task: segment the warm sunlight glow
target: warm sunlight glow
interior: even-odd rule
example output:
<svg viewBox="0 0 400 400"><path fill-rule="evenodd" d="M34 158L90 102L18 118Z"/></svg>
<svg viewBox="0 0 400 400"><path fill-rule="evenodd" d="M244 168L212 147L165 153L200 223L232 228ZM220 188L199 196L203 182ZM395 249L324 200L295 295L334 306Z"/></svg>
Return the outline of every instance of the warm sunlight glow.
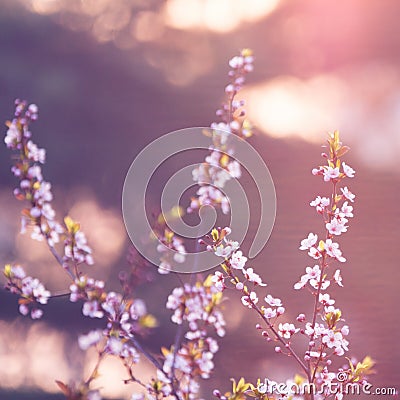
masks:
<svg viewBox="0 0 400 400"><path fill-rule="evenodd" d="M398 94L400 90L400 74L392 65L383 63L372 63L327 74L322 74L303 80L293 76L280 76L244 90L248 103L249 117L260 130L273 137L282 138L296 136L308 141L319 143L326 132L338 129L346 133L350 145L354 147L354 153L370 167L380 169L392 169L396 165L400 148L400 103Z"/></svg>
<svg viewBox="0 0 400 400"><path fill-rule="evenodd" d="M296 135L308 140L319 142L321 138L321 133L330 130L334 130L340 120L340 105L345 98L347 92L344 84L338 79L329 75L320 75L306 81L290 76L282 76L255 87L248 89L247 96L251 105L249 109L249 117L262 130L275 137L283 137L291 135Z"/></svg>
<svg viewBox="0 0 400 400"><path fill-rule="evenodd" d="M133 384L125 385L123 384L123 380L128 378L128 374L121 361L115 357L106 357L102 362L99 371L99 376L96 380L96 387L101 387L103 396L112 399L130 398L130 397L134 391L140 392L144 389ZM144 361L143 356L140 362L134 369L137 378L144 382L150 381L155 374L155 370L150 363ZM97 360L97 353L93 347L87 352L85 362L84 375L89 377Z"/></svg>
<svg viewBox="0 0 400 400"><path fill-rule="evenodd" d="M32 1L28 2L32 10L37 13L45 15L54 13L59 11L61 7L61 1L59 0L30 0Z"/></svg>
<svg viewBox="0 0 400 400"><path fill-rule="evenodd" d="M34 325L17 320L13 322L0 321L0 338L1 350L0 377L1 387L11 389L19 387L29 388L35 387L48 392L57 392L58 388L54 382L56 371L56 378L67 381L74 379L79 375L79 371L74 371L74 367L69 365L73 360L67 360L65 352L66 348L66 337L61 333L42 322L39 322Z"/></svg>
<svg viewBox="0 0 400 400"><path fill-rule="evenodd" d="M114 210L106 209L102 209L98 203L94 198L79 196L82 200L76 203L69 212L72 218L80 222L81 226L87 237L89 245L93 248L95 262L98 267L98 272L105 272L104 269L108 272L113 263L119 258L126 238L125 229L120 215ZM96 277L105 278L99 275Z"/></svg>
<svg viewBox="0 0 400 400"><path fill-rule="evenodd" d="M167 25L177 29L187 29L202 30L206 29L211 31L224 33L229 32L235 29L241 24L245 22L255 22L265 17L274 11L281 0L248 0L245 2L242 0L169 0L165 5L164 12Z"/></svg>

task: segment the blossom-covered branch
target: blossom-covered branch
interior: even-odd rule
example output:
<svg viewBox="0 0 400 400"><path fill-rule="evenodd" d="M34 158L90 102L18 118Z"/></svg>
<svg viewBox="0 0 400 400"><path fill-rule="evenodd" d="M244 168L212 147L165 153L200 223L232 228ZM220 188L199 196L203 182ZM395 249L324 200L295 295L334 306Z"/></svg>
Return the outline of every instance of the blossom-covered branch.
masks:
<svg viewBox="0 0 400 400"><path fill-rule="evenodd" d="M239 243L226 238L231 232L230 228L216 229L205 240L208 249L225 260L221 263L222 271L216 271L212 279L216 288L222 293L229 285L241 293L241 301L244 306L256 311L263 323L255 326L267 340L278 342L274 351L294 357L309 384L316 385L320 388L329 388L328 382L364 384L373 367L373 361L367 357L362 364L355 365L350 361L346 368L342 366L335 373L330 369L335 357L343 357L348 350L349 343L346 338L349 333L349 327L343 323L342 311L335 306L336 302L327 291L333 281L342 288L341 269L333 266L338 263L343 264L346 260L334 239L347 231L349 219L353 217L353 206L349 204L354 202L355 196L346 186L342 187L342 181L347 178L354 178L355 170L340 159L350 148L341 144L337 130L328 138L328 151L322 154L328 163L312 170L313 175L321 175L324 181L331 184L331 193L329 197L318 197L309 204L323 217L324 231L324 239L318 241L318 235L310 232L308 237L301 241L300 250L306 250L311 258L318 263L313 266L307 266L305 273L293 287L297 290L308 287L314 299L313 313L307 318L304 313L299 314L295 323L280 322L280 318L285 312L281 299L275 298L269 293L264 298L266 305L259 305L259 298L255 288L266 286L261 277L251 268L246 267L247 259L239 248ZM308 346L301 356L301 350L293 348L292 339L296 334L308 337ZM260 399L269 398L254 386L248 385L247 390ZM216 397L234 399L235 392L223 397L218 390ZM337 373L346 371L346 381L337 378ZM330 394L327 389L322 389L320 398L327 398ZM341 391L335 394L335 399L340 399L346 394ZM311 399L317 398L314 392L309 393ZM273 391L267 395L280 395Z"/></svg>

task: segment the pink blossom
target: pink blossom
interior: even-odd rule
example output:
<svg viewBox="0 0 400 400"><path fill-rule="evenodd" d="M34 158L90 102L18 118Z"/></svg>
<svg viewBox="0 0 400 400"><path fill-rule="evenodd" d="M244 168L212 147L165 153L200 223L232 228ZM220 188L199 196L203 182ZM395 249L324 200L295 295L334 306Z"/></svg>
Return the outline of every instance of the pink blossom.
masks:
<svg viewBox="0 0 400 400"><path fill-rule="evenodd" d="M226 258L228 258L232 252L232 247L228 245L229 246L225 246L222 244L216 248L215 252L214 252L216 256Z"/></svg>
<svg viewBox="0 0 400 400"><path fill-rule="evenodd" d="M35 320L35 319L39 319L43 316L43 312L42 310L37 308L33 308L31 311L31 318Z"/></svg>
<svg viewBox="0 0 400 400"><path fill-rule="evenodd" d="M342 253L339 248L339 244L337 243L332 242L332 240L331 239L327 239L324 246L327 253L327 254L333 258L334 258L341 262L345 262L346 260L342 255Z"/></svg>
<svg viewBox="0 0 400 400"><path fill-rule="evenodd" d="M262 280L260 276L256 273L254 272L253 268L249 268L246 270L247 269L243 269L243 273L247 280L248 280L256 285L262 286L266 286L266 284L262 282Z"/></svg>
<svg viewBox="0 0 400 400"><path fill-rule="evenodd" d="M321 213L324 211L326 207L328 207L330 203L330 199L326 197L317 196L316 199L311 202L310 201L310 206L315 207L317 212Z"/></svg>
<svg viewBox="0 0 400 400"><path fill-rule="evenodd" d="M303 275L298 282L294 284L294 289L298 290L302 288L307 284L309 280L306 275Z"/></svg>
<svg viewBox="0 0 400 400"><path fill-rule="evenodd" d="M107 344L106 348L108 353L111 354L116 355L120 355L123 349L123 345L122 341L115 337L111 337L107 339Z"/></svg>
<svg viewBox="0 0 400 400"><path fill-rule="evenodd" d="M22 303L19 307L19 312L23 315L25 316L28 315L29 311L29 309L27 305L23 304Z"/></svg>
<svg viewBox="0 0 400 400"><path fill-rule="evenodd" d="M205 163L200 165L207 166L207 164L208 164L215 167L219 167L220 165L221 152L216 150L213 150L210 155L208 155L205 159Z"/></svg>
<svg viewBox="0 0 400 400"><path fill-rule="evenodd" d="M130 318L133 320L137 320L143 316L146 315L147 311L146 305L144 301L141 299L135 299L132 303L129 309Z"/></svg>
<svg viewBox="0 0 400 400"><path fill-rule="evenodd" d="M17 265L15 265L11 267L12 276L18 279L22 279L26 277L26 274L24 270L21 266Z"/></svg>
<svg viewBox="0 0 400 400"><path fill-rule="evenodd" d="M101 340L102 336L103 336L101 331L99 330L93 330L88 333L89 334L79 336L78 343L81 350L86 350L90 347L96 344Z"/></svg>
<svg viewBox="0 0 400 400"><path fill-rule="evenodd" d="M6 133L6 135L4 141L6 143L7 147L11 149L15 149L17 144L20 143L21 139L20 131L19 130L15 123L12 123L9 127Z"/></svg>
<svg viewBox="0 0 400 400"><path fill-rule="evenodd" d="M324 294L320 293L319 296L319 302L323 304L324 306L329 305L333 305L335 302L335 300L330 298L330 295L327 293Z"/></svg>
<svg viewBox="0 0 400 400"><path fill-rule="evenodd" d="M341 208L340 212L341 216L349 218L353 217L353 212L352 214L353 208L353 207L349 205L348 204L347 200L346 202L344 202Z"/></svg>
<svg viewBox="0 0 400 400"><path fill-rule="evenodd" d="M322 324L316 323L314 327L314 329L309 321L306 325L306 327L304 333L308 336L313 339L315 339L325 334L326 330L325 326Z"/></svg>
<svg viewBox="0 0 400 400"><path fill-rule="evenodd" d="M347 232L347 228L348 228L345 224L347 221L347 219L343 218L340 219L336 217L334 217L330 222L326 223L326 228L329 232L331 234L336 235L340 235L343 233Z"/></svg>
<svg viewBox="0 0 400 400"><path fill-rule="evenodd" d="M330 285L330 281L324 278L320 284L319 280L313 279L310 280L310 284L314 289L318 289L319 284L322 291L327 289Z"/></svg>
<svg viewBox="0 0 400 400"><path fill-rule="evenodd" d="M320 278L321 273L319 265L315 265L314 267L306 267L306 274L301 277L300 281L295 284L293 288L297 290L300 289L306 285L308 281L312 280L318 282Z"/></svg>
<svg viewBox="0 0 400 400"><path fill-rule="evenodd" d="M219 271L216 271L213 276L212 279L212 281L217 289L222 292L223 291L225 287L224 280L225 279L223 274Z"/></svg>
<svg viewBox="0 0 400 400"><path fill-rule="evenodd" d="M243 305L248 307L249 308L253 308L253 304L257 304L258 302L258 298L256 293L252 291L250 294L250 296L242 296L241 300Z"/></svg>
<svg viewBox="0 0 400 400"><path fill-rule="evenodd" d="M332 330L327 330L322 338L322 343L324 343L330 348L334 348L335 346L335 351L337 355L341 355L344 353L343 349L347 351L347 347L348 343L343 337L342 333L340 332L335 332Z"/></svg>
<svg viewBox="0 0 400 400"><path fill-rule="evenodd" d="M329 166L325 168L323 173L324 177L324 181L327 182L334 179L338 178L340 174L339 167L333 168Z"/></svg>
<svg viewBox="0 0 400 400"><path fill-rule="evenodd" d="M234 56L229 62L229 66L234 69L236 69L242 67L244 63L244 60L242 56Z"/></svg>
<svg viewBox="0 0 400 400"><path fill-rule="evenodd" d="M338 285L339 286L343 287L341 273L340 269L337 269L334 274L334 279L335 281Z"/></svg>
<svg viewBox="0 0 400 400"><path fill-rule="evenodd" d="M306 317L305 318L305 314L301 313L296 317L296 320L299 322L304 322Z"/></svg>
<svg viewBox="0 0 400 400"><path fill-rule="evenodd" d="M238 250L232 254L230 261L232 268L239 269L243 269L247 260L247 257L243 256L242 251Z"/></svg>
<svg viewBox="0 0 400 400"><path fill-rule="evenodd" d="M51 294L50 293L38 279L28 276L22 279L21 293L26 297L31 297L39 303L43 304L47 304L49 298Z"/></svg>
<svg viewBox="0 0 400 400"><path fill-rule="evenodd" d="M277 315L279 316L284 314L285 312L285 308L281 306L280 306L275 310L277 311Z"/></svg>
<svg viewBox="0 0 400 400"><path fill-rule="evenodd" d="M355 173L355 170L349 166L344 162L342 162L342 166L344 174L348 177L351 178L353 178Z"/></svg>
<svg viewBox="0 0 400 400"><path fill-rule="evenodd" d="M318 249L314 247L311 247L309 250L308 255L313 258L316 259L318 259L322 257L321 251Z"/></svg>
<svg viewBox="0 0 400 400"><path fill-rule="evenodd" d="M289 323L280 323L279 325L278 334L282 337L286 339L290 339L291 336L299 331L299 328L295 328L295 327L293 324Z"/></svg>
<svg viewBox="0 0 400 400"><path fill-rule="evenodd" d="M298 248L301 250L307 250L315 244L318 238L318 236L310 232L307 238L302 240L301 242L301 246Z"/></svg>
<svg viewBox="0 0 400 400"><path fill-rule="evenodd" d="M266 303L270 305L271 306L279 307L283 305L282 304L281 299L277 298L273 298L269 293L264 299Z"/></svg>
<svg viewBox="0 0 400 400"><path fill-rule="evenodd" d="M309 357L316 358L320 358L322 357L323 359L326 355L326 353L322 353L318 351L310 351L309 355L311 356Z"/></svg>
<svg viewBox="0 0 400 400"><path fill-rule="evenodd" d="M356 197L353 193L348 190L347 186L345 187L340 189L344 197L349 200L349 201L354 202L355 197Z"/></svg>
<svg viewBox="0 0 400 400"><path fill-rule="evenodd" d="M28 158L33 161L42 163L43 164L45 163L46 153L45 149L39 149L36 144L29 140L26 145L28 152Z"/></svg>
<svg viewBox="0 0 400 400"><path fill-rule="evenodd" d="M269 308L265 308L263 309L263 313L265 317L265 318L270 319L276 317L277 313L275 309Z"/></svg>
<svg viewBox="0 0 400 400"><path fill-rule="evenodd" d="M228 171L233 178L240 178L241 176L241 169L240 165L237 161L233 161L229 163L227 167Z"/></svg>
<svg viewBox="0 0 400 400"><path fill-rule="evenodd" d="M317 168L313 168L312 170L312 174L315 176L316 175L323 175L325 170L322 166L321 166Z"/></svg>
<svg viewBox="0 0 400 400"><path fill-rule="evenodd" d="M343 336L347 336L348 335L350 331L348 326L346 325L345 325L341 328L341 332Z"/></svg>
<svg viewBox="0 0 400 400"><path fill-rule="evenodd" d="M84 303L82 310L83 315L93 318L102 318L104 315L103 311L100 309L99 304L96 300L92 300L94 301L88 301Z"/></svg>

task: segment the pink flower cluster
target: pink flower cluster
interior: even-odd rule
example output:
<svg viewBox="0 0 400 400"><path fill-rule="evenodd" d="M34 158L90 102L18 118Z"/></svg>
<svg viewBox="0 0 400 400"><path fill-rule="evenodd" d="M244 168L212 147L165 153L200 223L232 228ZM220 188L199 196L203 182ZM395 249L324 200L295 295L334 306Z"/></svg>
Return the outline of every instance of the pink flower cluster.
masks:
<svg viewBox="0 0 400 400"><path fill-rule="evenodd" d="M38 118L38 108L34 103L28 106L25 101L16 100L16 106L13 120L7 123L8 129L4 140L8 148L18 152L19 156L12 168L12 172L19 180L19 187L14 190L14 194L18 200L26 200L30 203L30 207L23 210L22 217L22 225L21 232L25 232L26 226L30 224L34 226L32 237L37 240L41 240L45 237L51 247L60 241L60 236L64 231L63 227L55 221L55 212L52 207L51 203L53 196L51 189L51 184L43 179L42 172L40 164L45 164L46 154L45 149L40 149L32 140L29 125Z"/></svg>
<svg viewBox="0 0 400 400"><path fill-rule="evenodd" d="M9 265L5 265L4 274L7 280L5 287L7 290L20 296L19 301L19 310L22 315L30 315L32 319L40 319L44 312L37 306L47 304L49 297L50 299L51 294L39 280L30 276L27 276L23 268L18 265Z"/></svg>
<svg viewBox="0 0 400 400"><path fill-rule="evenodd" d="M241 174L241 168L239 163L233 159L234 151L229 139L231 135L236 135L245 139L252 135L251 125L245 117L244 101L235 100L235 97L242 87L245 81L245 75L249 72L253 70L253 60L252 52L248 49L244 49L239 55L232 58L229 62L230 70L229 75L231 82L226 86L225 91L227 95L227 100L217 112L217 116L221 118L221 122L211 124L211 132L207 131L205 133L213 138L213 144L210 148L210 154L206 157L205 161L192 171L193 179L199 187L196 193L196 197L192 198L191 203L187 210L190 213L200 208L204 205L212 205L217 208L220 207L224 214L228 214L230 210L229 200L226 196L223 191L226 182L233 178L240 178Z"/></svg>
<svg viewBox="0 0 400 400"><path fill-rule="evenodd" d="M13 120L7 123L8 129L4 140L8 148L18 153L16 160L12 168L12 172L19 180L19 187L14 190L14 194L18 200L24 200L30 205L22 211L22 234L26 231L27 226L33 226L31 238L40 241L45 239L52 253L63 266L72 278L78 275L77 266L82 263L93 265L93 259L84 233L80 231L79 226L69 216L64 220L64 224L60 224L56 219L56 214L52 206L53 195L51 189L51 183L44 180L41 166L46 160L46 153L44 149L40 149L33 141L30 129L30 124L38 119L38 107L34 104L27 105L25 101L16 100L16 106ZM64 255L59 255L54 246L62 241L64 245Z"/></svg>

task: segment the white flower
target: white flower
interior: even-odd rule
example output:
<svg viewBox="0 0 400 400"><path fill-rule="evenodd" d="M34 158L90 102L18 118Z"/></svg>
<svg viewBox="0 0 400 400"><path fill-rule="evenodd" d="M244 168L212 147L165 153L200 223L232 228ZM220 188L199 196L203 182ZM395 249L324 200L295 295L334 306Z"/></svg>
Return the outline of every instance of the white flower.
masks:
<svg viewBox="0 0 400 400"><path fill-rule="evenodd" d="M330 203L330 199L325 197L317 196L317 198L311 202L310 201L310 206L315 207L317 212L322 213L326 207L328 207Z"/></svg>
<svg viewBox="0 0 400 400"><path fill-rule="evenodd" d="M184 253L179 252L175 252L173 257L174 261L176 261L178 263L183 263L185 261L186 257Z"/></svg>
<svg viewBox="0 0 400 400"><path fill-rule="evenodd" d="M219 167L220 165L221 152L219 151L213 150L210 155L205 158L205 162L210 165L215 167Z"/></svg>
<svg viewBox="0 0 400 400"><path fill-rule="evenodd" d="M341 328L341 332L343 336L347 336L348 335L350 331L348 326L346 325L345 325Z"/></svg>
<svg viewBox="0 0 400 400"><path fill-rule="evenodd" d="M337 269L334 274L334 279L335 281L338 285L339 286L343 287L341 273L340 269Z"/></svg>
<svg viewBox="0 0 400 400"><path fill-rule="evenodd" d="M271 306L279 307L283 305L282 304L281 299L277 298L273 298L269 293L264 299L266 302L267 303Z"/></svg>
<svg viewBox="0 0 400 400"><path fill-rule="evenodd" d="M92 318L102 318L104 314L99 308L99 303L95 300L91 301L88 301L84 303L82 310L83 315L88 316Z"/></svg>
<svg viewBox="0 0 400 400"><path fill-rule="evenodd" d="M84 335L80 335L78 339L78 343L80 348L85 351L86 350L90 347L96 344L101 340L102 336L102 332L99 330L94 330L87 333L89 334Z"/></svg>
<svg viewBox="0 0 400 400"><path fill-rule="evenodd" d="M269 308L267 308L263 310L263 313L266 318L269 319L276 317L277 313L275 309Z"/></svg>
<svg viewBox="0 0 400 400"><path fill-rule="evenodd" d="M12 123L6 133L6 135L4 141L6 144L8 148L13 148L16 144L20 142L21 138L20 132L17 126L13 123Z"/></svg>
<svg viewBox="0 0 400 400"><path fill-rule="evenodd" d="M230 174L225 170L224 169L220 169L214 176L214 177L213 181L214 185L220 188L223 188L225 184L225 182L229 181L231 178Z"/></svg>
<svg viewBox="0 0 400 400"><path fill-rule="evenodd" d="M37 309L32 309L31 312L31 318L34 319L40 319L42 317L43 313L44 312L40 309L35 308Z"/></svg>
<svg viewBox="0 0 400 400"><path fill-rule="evenodd" d="M147 313L147 310L146 305L144 301L140 299L135 299L129 309L130 317L134 320L136 320L143 316Z"/></svg>
<svg viewBox="0 0 400 400"><path fill-rule="evenodd" d="M24 270L21 266L17 265L13 266L12 266L11 270L14 277L18 279L22 279L26 277L26 274Z"/></svg>
<svg viewBox="0 0 400 400"><path fill-rule="evenodd" d="M324 177L324 181L327 182L340 176L340 172L338 167L334 168L333 168L329 166L326 169L325 168L323 173Z"/></svg>
<svg viewBox="0 0 400 400"><path fill-rule="evenodd" d="M341 333L339 332L335 332L331 330L328 330L325 334L322 339L322 343L324 343L330 348L336 347L341 347L342 345L342 341L343 337Z"/></svg>
<svg viewBox="0 0 400 400"><path fill-rule="evenodd" d="M227 167L231 177L236 178L240 178L241 176L241 169L240 165L237 161L233 161L229 163Z"/></svg>
<svg viewBox="0 0 400 400"><path fill-rule="evenodd" d="M330 234L336 235L340 235L343 233L347 232L347 227L345 224L348 220L344 218L340 218L340 221L339 219L335 217L330 222L326 223L326 229L328 230Z"/></svg>
<svg viewBox="0 0 400 400"><path fill-rule="evenodd" d="M260 276L256 273L253 270L253 268L249 268L246 270L247 269L243 269L243 273L247 280L254 283L254 284L262 286L266 286L266 284L262 282L262 280Z"/></svg>
<svg viewBox="0 0 400 400"><path fill-rule="evenodd" d="M299 331L301 329L295 327L293 324L289 323L283 323L285 324L280 323L279 326L278 334L282 337L286 339L290 339L291 336Z"/></svg>
<svg viewBox="0 0 400 400"><path fill-rule="evenodd" d="M120 355L123 349L123 344L118 338L114 337L110 337L107 342L107 349L109 353L109 354L116 355Z"/></svg>
<svg viewBox="0 0 400 400"><path fill-rule="evenodd" d="M335 300L330 298L330 295L327 293L323 293L325 294L320 293L319 296L319 302L323 304L324 306L329 305L333 305L335 302Z"/></svg>
<svg viewBox="0 0 400 400"><path fill-rule="evenodd" d="M318 259L322 257L321 251L314 247L311 247L308 253L309 256L315 259Z"/></svg>
<svg viewBox="0 0 400 400"><path fill-rule="evenodd" d="M317 234L309 233L308 237L305 239L301 241L301 246L298 248L301 250L306 250L313 246L316 242L318 238Z"/></svg>
<svg viewBox="0 0 400 400"><path fill-rule="evenodd" d="M225 286L224 281L224 276L220 271L216 271L211 279L217 289L217 290L222 292Z"/></svg>
<svg viewBox="0 0 400 400"><path fill-rule="evenodd" d="M348 177L350 178L354 177L355 171L354 169L347 165L346 164L344 161L342 164L344 174Z"/></svg>
<svg viewBox="0 0 400 400"><path fill-rule="evenodd" d="M344 202L341 208L340 212L340 216L346 217L350 218L353 217L353 212L352 214L353 208L353 207L349 205L348 204L347 200L346 202Z"/></svg>
<svg viewBox="0 0 400 400"><path fill-rule="evenodd" d="M28 157L34 161L39 162L43 164L45 163L46 153L45 149L39 149L36 144L29 140L26 145L28 152Z"/></svg>
<svg viewBox="0 0 400 400"><path fill-rule="evenodd" d="M349 200L349 201L354 202L355 197L356 197L353 193L348 190L347 186L345 187L340 189L344 197Z"/></svg>
<svg viewBox="0 0 400 400"><path fill-rule="evenodd" d="M232 247L228 245L229 246L225 246L222 244L220 244L216 249L214 253L215 255L219 257L228 258L232 251Z"/></svg>
<svg viewBox="0 0 400 400"><path fill-rule="evenodd" d="M241 300L243 305L249 307L247 308L251 308L253 307L252 303L257 304L258 302L258 298L256 293L251 291L250 296L242 296Z"/></svg>
<svg viewBox="0 0 400 400"><path fill-rule="evenodd" d="M339 248L339 244L337 243L332 242L332 240L331 239L327 239L324 246L327 253L327 254L333 258L335 258L339 261L341 262L345 262L346 260L343 256L342 258L342 253Z"/></svg>
<svg viewBox="0 0 400 400"><path fill-rule="evenodd" d="M239 251L234 252L231 257L230 262L231 266L236 269L243 269L247 260L247 257L243 256L242 251L239 250Z"/></svg>
<svg viewBox="0 0 400 400"><path fill-rule="evenodd" d="M241 56L234 56L229 62L229 66L234 69L238 68L243 66L244 62L244 58Z"/></svg>

